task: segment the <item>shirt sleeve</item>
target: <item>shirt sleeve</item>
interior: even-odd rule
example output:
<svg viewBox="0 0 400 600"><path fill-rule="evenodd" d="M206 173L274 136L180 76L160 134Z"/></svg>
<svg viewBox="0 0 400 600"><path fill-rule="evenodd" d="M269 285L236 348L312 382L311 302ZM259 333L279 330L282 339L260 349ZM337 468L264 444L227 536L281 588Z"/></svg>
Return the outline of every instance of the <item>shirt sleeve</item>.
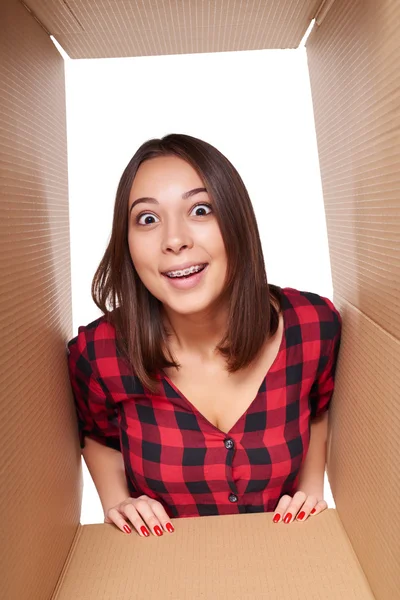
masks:
<svg viewBox="0 0 400 600"><path fill-rule="evenodd" d="M68 364L69 376L74 399L76 412L78 420L78 432L81 449L85 447L85 436L89 437L104 445L121 451L117 412L99 383L94 372L88 356L84 327L81 327L77 336L68 343Z"/></svg>
<svg viewBox="0 0 400 600"><path fill-rule="evenodd" d="M331 339L326 341L329 342L321 345L329 348L321 357L319 362L325 365L318 369L318 375L313 384L309 395L311 412L310 419L313 420L319 417L329 409L332 397L334 391L335 377L341 339L342 321L340 314L329 299L324 298L331 309L333 316L333 322L329 324L332 332Z"/></svg>

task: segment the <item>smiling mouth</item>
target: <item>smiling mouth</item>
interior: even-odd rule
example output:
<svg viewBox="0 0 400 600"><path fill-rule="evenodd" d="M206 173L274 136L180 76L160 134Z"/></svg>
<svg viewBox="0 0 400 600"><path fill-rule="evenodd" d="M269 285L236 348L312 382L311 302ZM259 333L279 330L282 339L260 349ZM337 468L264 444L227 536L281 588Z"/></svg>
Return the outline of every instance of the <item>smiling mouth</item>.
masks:
<svg viewBox="0 0 400 600"><path fill-rule="evenodd" d="M185 269L173 271L170 272L173 273L177 273L174 275L170 275L166 273L162 273L162 275L169 278L170 279L187 279L203 271L208 265L208 263L203 263L201 267L191 272L187 272L191 269Z"/></svg>
<svg viewBox="0 0 400 600"><path fill-rule="evenodd" d="M169 282L165 284L170 288L174 288L176 290L183 290L181 291L196 289L199 284L200 286L203 281L209 268L208 262L202 269L198 271L188 275L173 277L169 277L164 274L165 279Z"/></svg>

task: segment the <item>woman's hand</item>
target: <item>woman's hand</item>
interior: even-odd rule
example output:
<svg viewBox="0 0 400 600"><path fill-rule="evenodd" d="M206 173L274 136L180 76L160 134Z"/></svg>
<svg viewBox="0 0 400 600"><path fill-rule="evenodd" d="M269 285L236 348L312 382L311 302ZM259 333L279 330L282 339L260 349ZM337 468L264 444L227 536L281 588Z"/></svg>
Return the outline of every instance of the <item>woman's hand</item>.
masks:
<svg viewBox="0 0 400 600"><path fill-rule="evenodd" d="M313 495L309 495L302 491L299 491L294 494L293 499L290 495L285 495L281 497L274 513L273 520L274 523L278 523L282 520L285 523L289 523L295 520L300 521L305 521L309 515L314 515L319 513L328 508L327 502L323 498L323 493L316 493Z"/></svg>
<svg viewBox="0 0 400 600"><path fill-rule="evenodd" d="M129 520L140 536L147 537L150 535L149 530L155 535L159 536L163 535L163 530L172 533L174 529L170 521L170 519L161 503L145 495L135 498L128 498L107 511L104 521L106 523L114 523L119 528L127 533L131 533L131 529L127 522Z"/></svg>

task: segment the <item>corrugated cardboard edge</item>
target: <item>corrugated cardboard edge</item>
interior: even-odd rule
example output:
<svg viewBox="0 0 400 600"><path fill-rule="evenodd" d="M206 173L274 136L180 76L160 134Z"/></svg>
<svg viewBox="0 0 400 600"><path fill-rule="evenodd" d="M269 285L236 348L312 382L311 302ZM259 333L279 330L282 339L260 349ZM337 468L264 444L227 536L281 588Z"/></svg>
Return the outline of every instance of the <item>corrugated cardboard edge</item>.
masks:
<svg viewBox="0 0 400 600"><path fill-rule="evenodd" d="M60 589L61 589L67 572L69 568L80 539L82 534L83 527L80 523L77 528L76 533L74 537L68 554L61 573L52 596L50 600L57 600L59 597Z"/></svg>

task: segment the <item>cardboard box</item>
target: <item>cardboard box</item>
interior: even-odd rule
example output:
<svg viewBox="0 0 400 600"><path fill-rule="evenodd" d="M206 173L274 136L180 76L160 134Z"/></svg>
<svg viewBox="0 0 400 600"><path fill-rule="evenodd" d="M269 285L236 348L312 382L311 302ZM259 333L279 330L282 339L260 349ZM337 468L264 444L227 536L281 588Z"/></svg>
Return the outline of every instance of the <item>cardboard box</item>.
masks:
<svg viewBox="0 0 400 600"><path fill-rule="evenodd" d="M94 0L2 0L1 9L2 187L1 191L2 333L1 534L1 597L7 600L116 600L153 598L188 599L235 598L393 600L400 597L399 459L398 454L400 366L400 222L399 175L400 3L396 0L282 0L237 2L197 0L183 2ZM317 19L307 45L333 275L334 301L343 318L342 341L329 424L327 473L337 506L306 522L279 527L272 524L270 514L178 519L176 535L145 539L126 535L110 524L79 525L82 490L81 458L66 359L66 342L72 338L65 104L63 60L48 36L52 33L72 58L127 56L297 47L313 17Z"/></svg>

